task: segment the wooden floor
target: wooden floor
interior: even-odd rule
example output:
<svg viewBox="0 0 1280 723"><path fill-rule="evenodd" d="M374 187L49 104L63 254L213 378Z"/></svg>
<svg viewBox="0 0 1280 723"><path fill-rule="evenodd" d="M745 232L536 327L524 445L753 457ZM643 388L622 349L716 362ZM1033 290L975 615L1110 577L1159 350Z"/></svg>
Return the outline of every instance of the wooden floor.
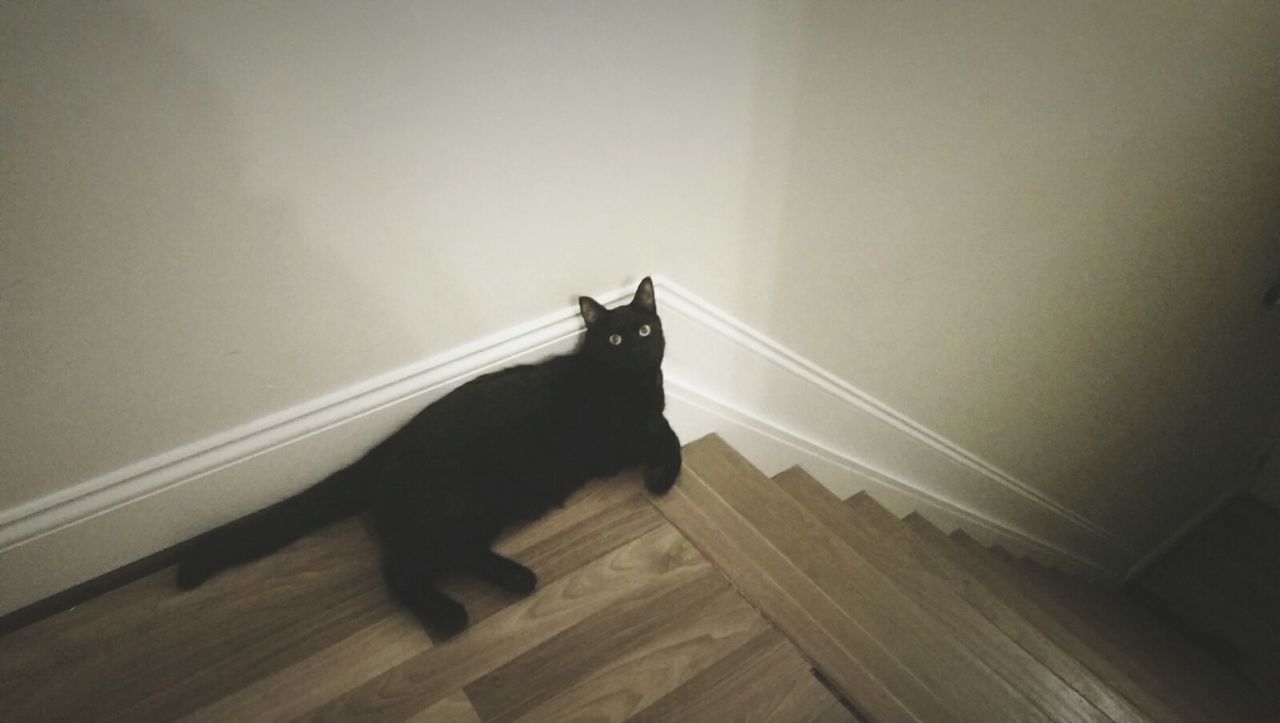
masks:
<svg viewBox="0 0 1280 723"><path fill-rule="evenodd" d="M1280 721L1280 710L1252 684L1115 590L1090 585L955 532L948 536L915 514L899 520L863 492L842 503L798 467L768 478L717 436L686 445L683 475L669 494L651 499L634 477L594 484L556 513L503 539L498 549L535 569L541 580L536 594L517 600L474 581L459 580L448 589L470 609L473 627L438 645L389 600L381 585L375 548L357 521L335 526L259 563L233 571L188 594L174 591L171 570L158 573L0 639L0 720L421 721L571 720L730 721L1019 721L1089 723Z"/></svg>
<svg viewBox="0 0 1280 723"><path fill-rule="evenodd" d="M190 594L176 592L168 569L0 638L0 721L357 721L649 720L654 721L848 721L856 719L814 675L808 662L651 503L637 479L623 478L593 485L551 516L505 537L499 549L532 567L541 577L537 593L519 600L481 584L459 579L448 587L470 610L474 625L454 639L436 645L382 590L375 547L357 520L327 529L268 559L223 575Z"/></svg>

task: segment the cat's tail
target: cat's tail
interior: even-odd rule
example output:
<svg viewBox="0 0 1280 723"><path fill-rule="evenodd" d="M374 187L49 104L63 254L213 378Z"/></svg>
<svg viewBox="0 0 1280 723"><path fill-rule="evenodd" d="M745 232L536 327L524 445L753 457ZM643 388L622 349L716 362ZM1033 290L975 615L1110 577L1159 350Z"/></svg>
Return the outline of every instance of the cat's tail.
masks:
<svg viewBox="0 0 1280 723"><path fill-rule="evenodd" d="M190 549L182 554L177 571L177 586L183 590L195 589L213 576L231 567L261 558L324 526L355 514L367 507L371 497L369 485L362 485L356 464L341 470L302 492L250 515L217 528L198 537L190 543Z"/></svg>

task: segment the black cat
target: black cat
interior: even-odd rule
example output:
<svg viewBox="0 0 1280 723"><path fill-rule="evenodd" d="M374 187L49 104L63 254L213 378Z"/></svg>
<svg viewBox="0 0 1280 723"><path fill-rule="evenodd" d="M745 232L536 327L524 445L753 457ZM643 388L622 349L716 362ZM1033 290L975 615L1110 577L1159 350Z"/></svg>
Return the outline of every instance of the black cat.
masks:
<svg viewBox="0 0 1280 723"><path fill-rule="evenodd" d="M300 494L197 538L177 569L179 588L193 589L221 570L265 555L326 524L368 508L384 550L383 573L390 592L423 622L446 636L464 628L469 620L464 606L433 587L436 579L447 572L469 572L514 593L530 593L538 582L533 571L489 549L501 531L513 523L540 517L590 480L639 466L649 490L660 495L673 485L682 463L679 441L665 418L661 364L665 344L650 278L643 279L629 304L609 310L587 296L578 300L587 331L577 351L536 364L516 366L475 378L436 401L357 461Z"/></svg>

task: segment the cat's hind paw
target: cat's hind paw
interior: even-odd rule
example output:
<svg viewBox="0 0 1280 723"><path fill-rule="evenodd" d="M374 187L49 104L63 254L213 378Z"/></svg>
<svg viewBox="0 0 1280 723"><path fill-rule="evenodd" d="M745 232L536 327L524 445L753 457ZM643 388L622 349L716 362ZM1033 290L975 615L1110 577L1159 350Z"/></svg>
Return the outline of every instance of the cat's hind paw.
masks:
<svg viewBox="0 0 1280 723"><path fill-rule="evenodd" d="M536 574L531 570L523 565L493 552L487 552L477 560L475 572L482 578L508 592L519 595L527 595L534 591L538 582Z"/></svg>

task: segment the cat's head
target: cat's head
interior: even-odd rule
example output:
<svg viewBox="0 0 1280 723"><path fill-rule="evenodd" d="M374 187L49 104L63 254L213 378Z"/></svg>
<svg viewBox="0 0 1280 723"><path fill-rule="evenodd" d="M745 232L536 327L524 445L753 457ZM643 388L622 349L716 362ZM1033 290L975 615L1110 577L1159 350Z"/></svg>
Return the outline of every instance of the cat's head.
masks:
<svg viewBox="0 0 1280 723"><path fill-rule="evenodd" d="M647 276L640 283L630 303L609 310L589 297L579 297L581 314L588 328L581 351L595 362L605 367L622 371L643 371L657 368L662 361L665 345L661 323L657 314L653 283Z"/></svg>

